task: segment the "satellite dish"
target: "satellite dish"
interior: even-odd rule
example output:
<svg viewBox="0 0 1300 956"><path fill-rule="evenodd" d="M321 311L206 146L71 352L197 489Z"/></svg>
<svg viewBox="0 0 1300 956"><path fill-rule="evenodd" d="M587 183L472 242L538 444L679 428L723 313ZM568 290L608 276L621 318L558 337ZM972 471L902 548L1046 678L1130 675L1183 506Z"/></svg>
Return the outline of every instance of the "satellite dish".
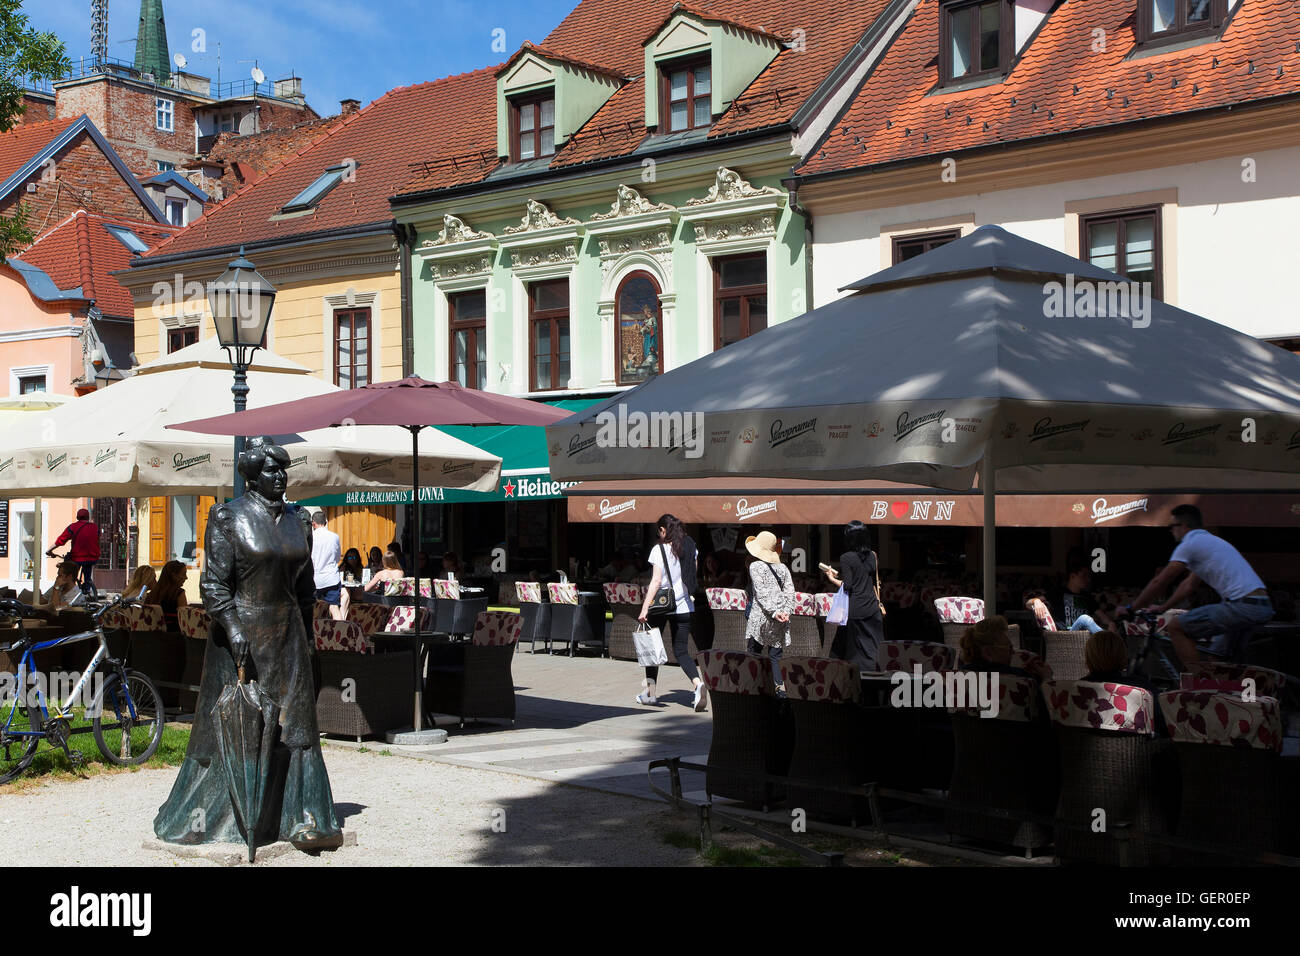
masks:
<svg viewBox="0 0 1300 956"><path fill-rule="evenodd" d="M181 53L176 53L173 58L178 69L185 69L187 65L187 58Z"/></svg>
<svg viewBox="0 0 1300 956"><path fill-rule="evenodd" d="M254 82L259 85L265 83L266 79L266 75L260 68L254 67L251 72L251 76Z"/></svg>

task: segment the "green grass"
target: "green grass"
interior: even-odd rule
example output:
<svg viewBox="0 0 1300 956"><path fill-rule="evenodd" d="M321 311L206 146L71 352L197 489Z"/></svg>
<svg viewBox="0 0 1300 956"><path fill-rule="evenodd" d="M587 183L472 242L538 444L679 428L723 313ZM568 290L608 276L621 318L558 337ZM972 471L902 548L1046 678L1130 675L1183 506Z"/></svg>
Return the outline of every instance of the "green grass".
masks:
<svg viewBox="0 0 1300 956"><path fill-rule="evenodd" d="M48 741L42 740L30 765L12 784L48 777L58 778L121 771L134 771L140 767L157 768L177 766L182 762L188 745L190 730L188 726L164 725L158 748L149 760L138 766L122 767L109 763L103 756L90 730L91 722L84 717L84 709L77 708L70 726L74 732L68 739L69 750L80 754L86 759L80 768L74 769L61 747L52 747ZM15 730L27 729L29 724L25 716L16 713L10 727ZM8 718L8 707L0 708L0 723Z"/></svg>
<svg viewBox="0 0 1300 956"><path fill-rule="evenodd" d="M698 835L682 830L672 829L662 833L661 838L665 844L678 848L695 850L704 862L713 866L736 867L776 866L785 867L804 865L804 861L794 855L770 846L761 846L756 848L725 846L716 842L700 853Z"/></svg>

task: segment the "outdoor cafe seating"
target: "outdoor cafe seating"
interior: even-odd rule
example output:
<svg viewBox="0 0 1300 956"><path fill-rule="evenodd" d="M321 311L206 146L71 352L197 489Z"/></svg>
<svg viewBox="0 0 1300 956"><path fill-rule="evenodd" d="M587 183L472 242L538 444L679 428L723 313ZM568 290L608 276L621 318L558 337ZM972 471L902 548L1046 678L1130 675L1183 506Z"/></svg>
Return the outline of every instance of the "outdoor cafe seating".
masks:
<svg viewBox="0 0 1300 956"><path fill-rule="evenodd" d="M793 727L788 706L781 703L775 695L770 663L767 658L741 652L713 649L699 652L695 657L701 676L708 688L713 714L713 731L709 750L706 789L710 797L719 796L759 805L766 811L773 802L784 795L784 789L762 775L787 775L793 743Z"/></svg>
<svg viewBox="0 0 1300 956"><path fill-rule="evenodd" d="M409 724L412 710L413 690L414 648L394 646L377 651L376 640L355 621L318 620L314 621L313 632L320 681L316 705L318 728L322 733L351 737L357 740Z"/></svg>
<svg viewBox="0 0 1300 956"><path fill-rule="evenodd" d="M530 643L530 653L536 653L538 643L549 641L552 609L550 603L543 599L542 586L539 582L520 581L515 584L522 620L520 641L525 640Z"/></svg>
<svg viewBox="0 0 1300 956"><path fill-rule="evenodd" d="M434 597L435 620L434 627L436 631L455 636L469 635L475 629L478 615L488 610L489 598L478 589L463 588L458 582L439 579L432 581Z"/></svg>
<svg viewBox="0 0 1300 956"><path fill-rule="evenodd" d="M850 662L820 658L796 657L781 660L781 673L794 723L794 741L789 765L788 805L805 809L810 817L850 823L871 819L866 799L852 794L822 789L816 784L853 788L874 777L868 765L870 751L880 737L870 723L868 709L857 706L861 696L860 675Z"/></svg>
<svg viewBox="0 0 1300 956"><path fill-rule="evenodd" d="M547 642L548 652L555 643L568 648L572 657L579 646L598 646L603 657L606 649L603 605L599 603L600 594L596 592L579 592L575 583L550 582L548 588L552 608L551 627Z"/></svg>
<svg viewBox="0 0 1300 956"><path fill-rule="evenodd" d="M482 611L477 616L470 641L434 646L431 651L425 686L425 705L431 712L459 716L461 728L467 721L485 718L509 719L514 724L516 711L512 659L522 631L522 615L501 611Z"/></svg>

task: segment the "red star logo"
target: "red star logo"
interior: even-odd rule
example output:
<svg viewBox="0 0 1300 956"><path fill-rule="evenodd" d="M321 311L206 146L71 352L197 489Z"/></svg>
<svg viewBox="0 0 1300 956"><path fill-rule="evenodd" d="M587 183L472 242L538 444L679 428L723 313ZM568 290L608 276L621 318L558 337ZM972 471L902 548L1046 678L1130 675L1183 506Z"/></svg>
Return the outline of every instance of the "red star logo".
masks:
<svg viewBox="0 0 1300 956"><path fill-rule="evenodd" d="M516 485L515 487L513 481L509 481L502 487L506 497L513 497Z"/></svg>

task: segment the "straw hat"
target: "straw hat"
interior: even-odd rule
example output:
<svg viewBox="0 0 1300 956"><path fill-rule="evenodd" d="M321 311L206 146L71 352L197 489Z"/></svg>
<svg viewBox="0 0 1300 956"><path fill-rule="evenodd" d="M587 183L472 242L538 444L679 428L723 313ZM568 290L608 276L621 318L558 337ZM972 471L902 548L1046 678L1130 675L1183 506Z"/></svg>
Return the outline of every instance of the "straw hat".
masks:
<svg viewBox="0 0 1300 956"><path fill-rule="evenodd" d="M755 536L751 536L746 539L746 548L755 557L769 564L777 564L780 560L778 546L778 540L774 534L766 530Z"/></svg>

